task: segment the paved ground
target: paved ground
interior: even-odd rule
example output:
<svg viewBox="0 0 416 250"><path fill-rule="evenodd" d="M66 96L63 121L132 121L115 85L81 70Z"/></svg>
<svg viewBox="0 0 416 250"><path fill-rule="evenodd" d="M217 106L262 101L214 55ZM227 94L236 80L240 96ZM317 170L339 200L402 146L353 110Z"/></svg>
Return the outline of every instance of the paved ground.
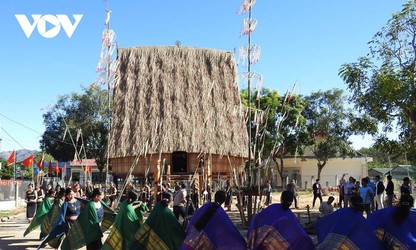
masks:
<svg viewBox="0 0 416 250"><path fill-rule="evenodd" d="M25 237L23 237L23 232L27 229L28 224L25 213L20 213L15 217L10 219L5 222L0 222L0 250L15 249L36 249L40 243L39 238L40 229L34 231L29 234Z"/></svg>
<svg viewBox="0 0 416 250"><path fill-rule="evenodd" d="M40 243L39 238L40 229L35 230L33 231L25 237L23 237L23 233L26 229L28 225L25 215L25 209L20 209L19 213L4 222L0 222L0 250L17 249L36 249ZM299 210L293 210L298 216L298 217L303 224L307 223L309 219L307 215L306 207L311 201L309 193L301 193L300 196ZM242 227L240 216L235 206L233 206L231 212L227 212L228 214L243 236L246 237L247 227ZM311 210L312 217L316 216L318 212L316 208ZM274 202L278 201L278 193L273 198ZM314 242L316 242L316 236L310 235ZM108 234L107 232L104 236L103 241L104 241ZM47 247L43 249L51 249L53 248ZM328 199L324 196L324 200ZM4 210L2 206L0 209Z"/></svg>

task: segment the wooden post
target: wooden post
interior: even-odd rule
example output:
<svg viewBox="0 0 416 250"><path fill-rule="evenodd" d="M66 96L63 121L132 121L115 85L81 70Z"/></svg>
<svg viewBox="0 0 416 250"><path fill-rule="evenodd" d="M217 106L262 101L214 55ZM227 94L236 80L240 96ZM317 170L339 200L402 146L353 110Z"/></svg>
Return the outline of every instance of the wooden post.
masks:
<svg viewBox="0 0 416 250"><path fill-rule="evenodd" d="M212 185L211 187L212 181L212 159L211 154L210 154L207 161L207 185L210 185L212 191Z"/></svg>
<svg viewBox="0 0 416 250"><path fill-rule="evenodd" d="M158 159L154 167L154 181L155 185L154 190L154 204L156 204L157 200L158 187L160 179L160 159Z"/></svg>
<svg viewBox="0 0 416 250"><path fill-rule="evenodd" d="M197 195L197 202L198 208L201 203L200 200L201 195L200 197L200 191L201 189L199 179L199 173L196 173L194 181L194 189L195 195L196 197ZM194 196L194 201L195 203L195 198Z"/></svg>
<svg viewBox="0 0 416 250"><path fill-rule="evenodd" d="M169 164L168 163L166 170L166 179L167 183L169 183L170 185L171 181L171 168Z"/></svg>

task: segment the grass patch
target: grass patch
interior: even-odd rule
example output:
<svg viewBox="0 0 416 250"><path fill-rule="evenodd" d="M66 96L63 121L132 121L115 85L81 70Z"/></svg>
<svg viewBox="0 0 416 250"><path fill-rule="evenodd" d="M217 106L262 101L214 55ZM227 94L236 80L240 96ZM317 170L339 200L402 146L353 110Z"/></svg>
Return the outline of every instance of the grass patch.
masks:
<svg viewBox="0 0 416 250"><path fill-rule="evenodd" d="M19 207L17 208L16 208L8 210L0 210L0 218L9 217L9 216L13 216L17 215L21 213L24 213L26 209L25 207Z"/></svg>
<svg viewBox="0 0 416 250"><path fill-rule="evenodd" d="M0 218L9 216L10 215L10 211L6 210L2 210L1 212L0 210Z"/></svg>

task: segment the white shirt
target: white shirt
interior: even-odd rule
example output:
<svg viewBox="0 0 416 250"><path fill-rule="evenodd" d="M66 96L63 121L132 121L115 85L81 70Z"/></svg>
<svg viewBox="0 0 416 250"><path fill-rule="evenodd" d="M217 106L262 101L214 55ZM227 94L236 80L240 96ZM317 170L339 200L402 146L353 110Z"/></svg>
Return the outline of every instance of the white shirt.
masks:
<svg viewBox="0 0 416 250"><path fill-rule="evenodd" d="M180 189L174 193L173 206L184 206L184 203L182 203L183 199L184 201L187 194L186 190L184 189Z"/></svg>
<svg viewBox="0 0 416 250"><path fill-rule="evenodd" d="M320 205L319 210L321 213L320 217L323 217L332 213L334 209L332 205L331 205L326 202L322 202Z"/></svg>
<svg viewBox="0 0 416 250"><path fill-rule="evenodd" d="M352 194L352 190L355 186L355 185L351 183L344 180L342 180L341 183L343 186L343 190L345 195L350 195Z"/></svg>

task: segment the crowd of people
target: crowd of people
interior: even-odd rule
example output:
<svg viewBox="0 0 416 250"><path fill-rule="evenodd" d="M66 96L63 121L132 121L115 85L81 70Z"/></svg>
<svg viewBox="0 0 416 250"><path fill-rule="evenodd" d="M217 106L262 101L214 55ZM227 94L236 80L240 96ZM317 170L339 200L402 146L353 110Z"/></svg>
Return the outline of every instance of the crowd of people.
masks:
<svg viewBox="0 0 416 250"><path fill-rule="evenodd" d="M321 202L319 209L321 215L314 225L318 236L318 249L416 249L416 226L415 213L411 208L415 205L409 178L405 176L398 192L395 192L392 176L388 175L386 184L379 176L375 176L374 181L371 181L369 177L362 178L360 182L350 176L347 181L344 174L340 180L339 191L339 203L334 206L332 204L335 198L331 195L326 202ZM319 187L313 187L314 193L314 204L317 194ZM395 195L399 193L399 198ZM318 179L315 183L319 183Z"/></svg>
<svg viewBox="0 0 416 250"><path fill-rule="evenodd" d="M265 188L267 206L252 218L245 240L226 212L231 208L232 194L231 184L228 180L224 188L215 192L214 201L202 198L206 202L200 207L190 208L192 188L180 182L176 182L172 190L169 185L160 185L156 183L154 188L145 182L139 191L131 182L127 185L124 198L115 211L118 195L113 182L106 192L107 202L103 202L104 195L102 188L92 186L89 181L83 189L78 183L64 189L59 184L54 188L49 184L46 190L29 185L26 195L28 220L30 224L24 235L40 226L41 248L48 244L53 248L76 249L85 246L89 249L315 249L314 244L295 214L290 209L293 203L297 207L295 183L291 183L281 194L280 203L273 204L271 200L271 184L267 181ZM390 249L398 247L402 249L416 249L414 238L416 234L416 217L412 211L414 201L411 195L410 180L405 178L400 189L400 199L395 198L390 176L386 188L378 176L373 183L365 178L358 184L351 176L348 181L341 179L344 206L333 205L335 199L332 195L324 203L321 193L321 186L318 179L313 185L313 207L318 199L321 214L314 225L318 238L318 249ZM103 233L110 229L107 239L102 243ZM384 193L388 197L384 203ZM153 196L153 189L157 191ZM366 219L362 212L366 212Z"/></svg>

